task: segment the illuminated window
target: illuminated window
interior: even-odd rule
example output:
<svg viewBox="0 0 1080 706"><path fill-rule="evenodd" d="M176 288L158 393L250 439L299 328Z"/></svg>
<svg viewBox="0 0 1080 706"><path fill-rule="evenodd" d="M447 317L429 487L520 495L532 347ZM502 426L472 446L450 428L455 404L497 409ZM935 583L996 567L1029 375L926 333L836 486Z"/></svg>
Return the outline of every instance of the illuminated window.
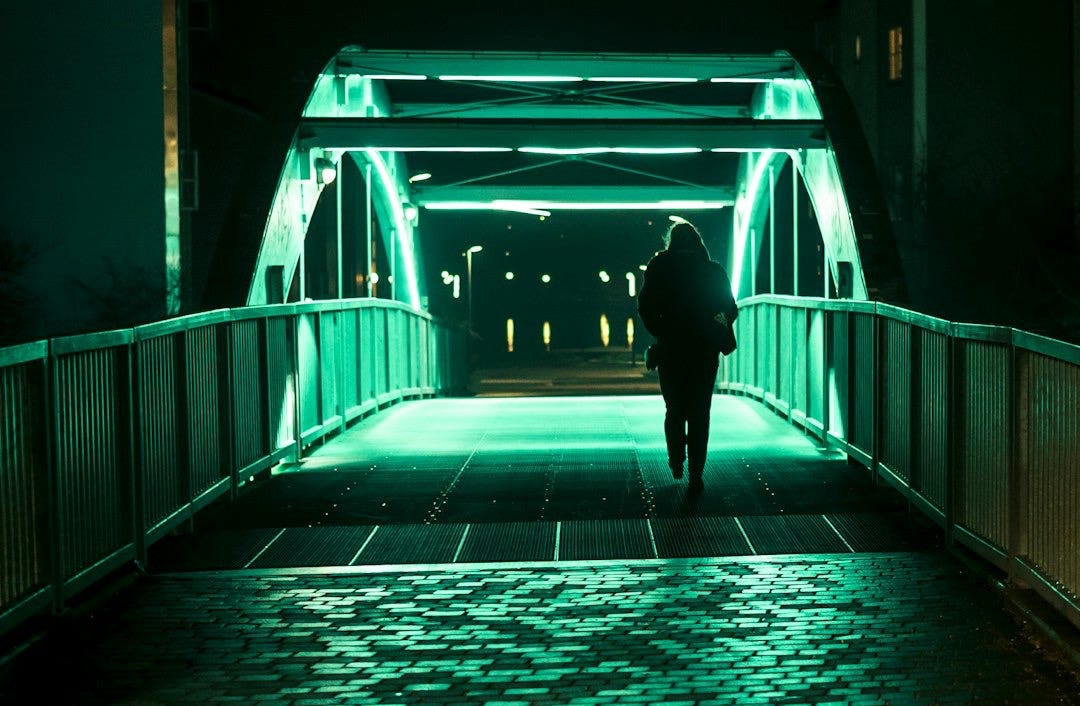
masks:
<svg viewBox="0 0 1080 706"><path fill-rule="evenodd" d="M854 56L856 62L861 61L862 52L861 43L861 36L856 34L854 44Z"/></svg>
<svg viewBox="0 0 1080 706"><path fill-rule="evenodd" d="M893 81L901 80L903 73L903 36L902 27L898 26L889 29L888 35L889 57L889 79Z"/></svg>

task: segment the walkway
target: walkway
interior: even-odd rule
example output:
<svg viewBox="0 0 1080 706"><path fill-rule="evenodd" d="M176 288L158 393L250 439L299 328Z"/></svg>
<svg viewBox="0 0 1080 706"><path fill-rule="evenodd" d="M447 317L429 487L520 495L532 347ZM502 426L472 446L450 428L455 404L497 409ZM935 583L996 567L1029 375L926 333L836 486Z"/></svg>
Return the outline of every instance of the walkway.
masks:
<svg viewBox="0 0 1080 706"><path fill-rule="evenodd" d="M662 405L656 396L497 398L408 402L373 416L312 454L301 466L256 484L233 507L209 513L193 534L166 539L152 552L150 573L98 608L69 618L58 632L10 662L0 684L0 701L143 704L229 702L269 704L784 703L1080 703L1080 681L1032 641L993 591L939 548L937 533L904 508L896 496L753 401L718 396L705 493L695 502L667 472L660 429Z"/></svg>

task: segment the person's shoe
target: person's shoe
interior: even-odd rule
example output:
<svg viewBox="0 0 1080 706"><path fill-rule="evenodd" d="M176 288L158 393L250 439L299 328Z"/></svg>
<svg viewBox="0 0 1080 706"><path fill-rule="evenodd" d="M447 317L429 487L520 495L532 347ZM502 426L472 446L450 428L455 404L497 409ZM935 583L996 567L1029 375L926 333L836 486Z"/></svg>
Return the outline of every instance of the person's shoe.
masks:
<svg viewBox="0 0 1080 706"><path fill-rule="evenodd" d="M669 460L669 467L671 470L674 479L678 480L683 478L683 461Z"/></svg>
<svg viewBox="0 0 1080 706"><path fill-rule="evenodd" d="M693 494L698 494L705 490L701 473L691 473L690 476L688 486L688 491Z"/></svg>

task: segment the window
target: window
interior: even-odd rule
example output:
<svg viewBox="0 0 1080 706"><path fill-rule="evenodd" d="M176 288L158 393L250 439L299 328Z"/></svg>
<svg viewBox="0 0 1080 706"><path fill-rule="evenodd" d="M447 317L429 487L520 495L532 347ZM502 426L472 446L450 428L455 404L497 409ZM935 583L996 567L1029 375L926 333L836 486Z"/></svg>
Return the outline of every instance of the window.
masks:
<svg viewBox="0 0 1080 706"><path fill-rule="evenodd" d="M892 81L897 81L901 79L903 75L903 36L902 27L898 26L889 29L888 36L889 58L889 79Z"/></svg>
<svg viewBox="0 0 1080 706"><path fill-rule="evenodd" d="M854 44L854 57L856 62L861 61L862 52L861 43L861 35L856 34Z"/></svg>

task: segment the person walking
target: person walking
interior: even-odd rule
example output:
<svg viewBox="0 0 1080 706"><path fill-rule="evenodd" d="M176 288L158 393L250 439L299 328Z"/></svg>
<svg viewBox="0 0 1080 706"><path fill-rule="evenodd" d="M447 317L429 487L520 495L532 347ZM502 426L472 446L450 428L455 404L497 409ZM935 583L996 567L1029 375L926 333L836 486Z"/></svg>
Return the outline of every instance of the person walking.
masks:
<svg viewBox="0 0 1080 706"><path fill-rule="evenodd" d="M657 367L666 410L664 428L669 464L675 479L683 478L683 463L687 462L690 492L700 492L704 487L702 478L706 459L711 406L720 354L728 355L735 347L733 325L738 313L727 273L720 264L712 260L698 230L689 222L680 219L668 229L664 237L665 249L656 254L648 264L637 300L638 313L645 327L658 341L652 348L647 365Z"/></svg>

